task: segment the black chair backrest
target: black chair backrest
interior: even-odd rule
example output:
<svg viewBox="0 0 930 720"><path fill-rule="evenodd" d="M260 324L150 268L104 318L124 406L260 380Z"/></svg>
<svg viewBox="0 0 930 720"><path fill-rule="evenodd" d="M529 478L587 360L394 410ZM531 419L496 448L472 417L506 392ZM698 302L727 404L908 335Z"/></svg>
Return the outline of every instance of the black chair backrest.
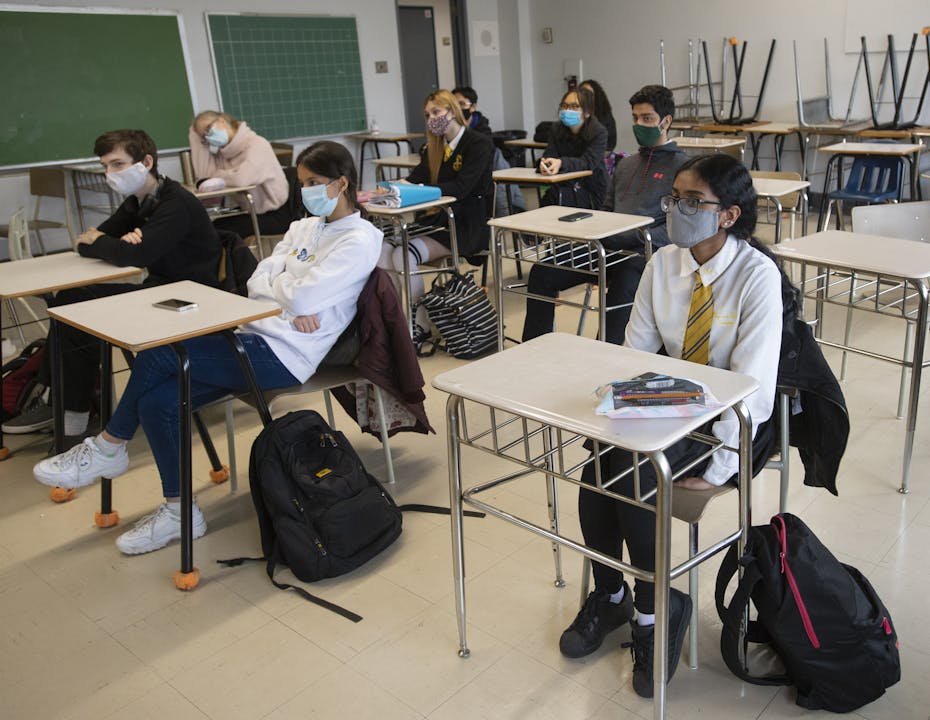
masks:
<svg viewBox="0 0 930 720"><path fill-rule="evenodd" d="M304 218L306 214L302 199L301 190L302 185L297 175L297 169L294 165L282 168L288 183L289 191L287 206L288 214L291 222Z"/></svg>
<svg viewBox="0 0 930 720"><path fill-rule="evenodd" d="M220 266L218 271L219 287L224 290L247 297L247 282L255 270L258 263L250 248L238 234L227 230L217 229L217 233L220 239L222 247Z"/></svg>

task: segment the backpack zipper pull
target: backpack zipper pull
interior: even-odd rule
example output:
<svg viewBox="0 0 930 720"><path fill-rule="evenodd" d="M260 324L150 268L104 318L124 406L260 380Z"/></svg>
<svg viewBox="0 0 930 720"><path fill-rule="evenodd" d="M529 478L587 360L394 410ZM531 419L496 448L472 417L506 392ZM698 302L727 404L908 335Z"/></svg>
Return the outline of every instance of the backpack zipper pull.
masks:
<svg viewBox="0 0 930 720"><path fill-rule="evenodd" d="M304 510L301 505L299 501L295 496L292 500L293 503L300 513L303 514Z"/></svg>
<svg viewBox="0 0 930 720"><path fill-rule="evenodd" d="M785 554L786 553L783 552L779 553L779 555L780 560L781 574L785 574Z"/></svg>
<svg viewBox="0 0 930 720"><path fill-rule="evenodd" d="M892 630L891 625L887 617L882 617L882 626L884 630L886 635L892 635Z"/></svg>

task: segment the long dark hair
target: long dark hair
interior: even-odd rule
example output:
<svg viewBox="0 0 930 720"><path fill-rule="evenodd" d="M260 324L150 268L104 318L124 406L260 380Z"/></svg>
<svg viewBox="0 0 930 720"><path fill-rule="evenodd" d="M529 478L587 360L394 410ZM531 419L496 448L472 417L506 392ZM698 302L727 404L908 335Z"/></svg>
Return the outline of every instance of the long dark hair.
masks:
<svg viewBox="0 0 930 720"><path fill-rule="evenodd" d="M708 186L721 203L722 208L738 206L741 212L739 217L727 231L740 239L750 240L756 227L757 217L757 195L752 182L752 177L743 163L728 154L719 153L706 155L699 155L688 160L677 169L676 176L686 171L691 171Z"/></svg>
<svg viewBox="0 0 930 720"><path fill-rule="evenodd" d="M333 141L323 140L314 143L305 149L298 155L296 163L317 174L332 179L336 179L342 175L347 179L348 185L344 192L350 204L358 210L362 210L357 198L358 186L358 177L356 167L351 153L341 144Z"/></svg>
<svg viewBox="0 0 930 720"><path fill-rule="evenodd" d="M612 107L606 93L601 85L598 81L591 79L585 79L580 86L590 86L593 92L594 100L594 110L593 114L606 126L608 118L612 116Z"/></svg>

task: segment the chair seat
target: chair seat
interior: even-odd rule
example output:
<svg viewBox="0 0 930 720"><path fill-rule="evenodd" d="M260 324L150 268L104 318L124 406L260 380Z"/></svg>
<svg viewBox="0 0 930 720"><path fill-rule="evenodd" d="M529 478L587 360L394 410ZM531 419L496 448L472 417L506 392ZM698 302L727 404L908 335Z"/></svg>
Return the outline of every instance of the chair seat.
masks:
<svg viewBox="0 0 930 720"><path fill-rule="evenodd" d="M727 483L723 485L704 490L696 490L674 485L672 493L672 516L687 523L692 524L699 522L710 502L717 497L737 489L731 484Z"/></svg>
<svg viewBox="0 0 930 720"><path fill-rule="evenodd" d="M65 223L46 220L27 220L27 227L29 231L48 229L52 229L65 228ZM9 237L9 224L2 224L0 227L0 237Z"/></svg>

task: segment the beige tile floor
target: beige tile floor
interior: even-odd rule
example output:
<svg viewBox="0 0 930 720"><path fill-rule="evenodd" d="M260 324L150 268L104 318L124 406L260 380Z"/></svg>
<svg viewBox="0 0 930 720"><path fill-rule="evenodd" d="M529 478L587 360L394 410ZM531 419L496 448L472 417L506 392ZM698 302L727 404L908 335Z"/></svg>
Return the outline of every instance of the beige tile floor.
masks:
<svg viewBox="0 0 930 720"><path fill-rule="evenodd" d="M556 640L577 609L580 559L565 555L567 588L554 589L549 545L492 519L466 521L470 659L458 659L447 518L408 514L402 538L386 552L352 575L313 585L313 591L358 611L365 619L356 625L270 585L260 565L223 569L215 559L259 552L258 533L245 480L238 494L208 482L206 458L195 442L195 489L211 529L195 546L195 557L204 579L193 593L177 592L170 579L179 559L177 546L142 557L122 557L112 544L116 534L159 502L157 475L144 438L133 441L131 471L115 482L115 504L123 519L120 529L98 530L93 525L97 489L84 490L70 504L53 505L30 471L49 445L46 436L7 437L14 454L0 469L0 719L13 720L136 718L211 719L374 718L384 719L543 718L602 720L651 717L651 706L630 689L631 660L620 646L629 630L615 632L596 654L577 662L560 657ZM851 411L852 435L839 477L840 497L803 486L800 462L793 451L790 510L801 515L839 557L867 573L890 609L901 638L903 679L883 697L853 715L871 720L930 718L930 624L920 617L930 585L926 574L930 529L930 480L927 476L930 397L925 400L919 423L910 496L897 494L903 426L894 416L898 374L890 365L856 357L844 388ZM711 581L718 563L712 560L703 571L698 671L681 664L668 692L670 718L791 718L819 715L796 708L791 690L744 685L727 671L718 654L719 626L712 604ZM398 483L392 492L400 502L448 503L442 394L428 389L428 408L437 436L399 435L393 442ZM503 503L541 521L544 515L542 486L537 479L497 491ZM857 334L879 348L900 346L901 323L868 317L857 323ZM768 470L755 481L754 522L764 523L777 507L777 476ZM383 476L383 459L375 439L361 435L343 414L339 420L372 472ZM259 428L253 412L244 407L237 409L239 466L246 467L250 443ZM736 502L727 497L712 508L703 526L708 533L729 523ZM439 354L421 362L428 379L460 362ZM522 309L512 300L506 312L511 335L522 328ZM572 492L561 496L566 527L577 528ZM558 313L563 329L573 329L577 316L565 308ZM675 553L684 554L684 527L675 527ZM490 462L471 457L475 471L491 472ZM829 317L828 327L841 327L840 317ZM211 423L220 437L219 415Z"/></svg>

